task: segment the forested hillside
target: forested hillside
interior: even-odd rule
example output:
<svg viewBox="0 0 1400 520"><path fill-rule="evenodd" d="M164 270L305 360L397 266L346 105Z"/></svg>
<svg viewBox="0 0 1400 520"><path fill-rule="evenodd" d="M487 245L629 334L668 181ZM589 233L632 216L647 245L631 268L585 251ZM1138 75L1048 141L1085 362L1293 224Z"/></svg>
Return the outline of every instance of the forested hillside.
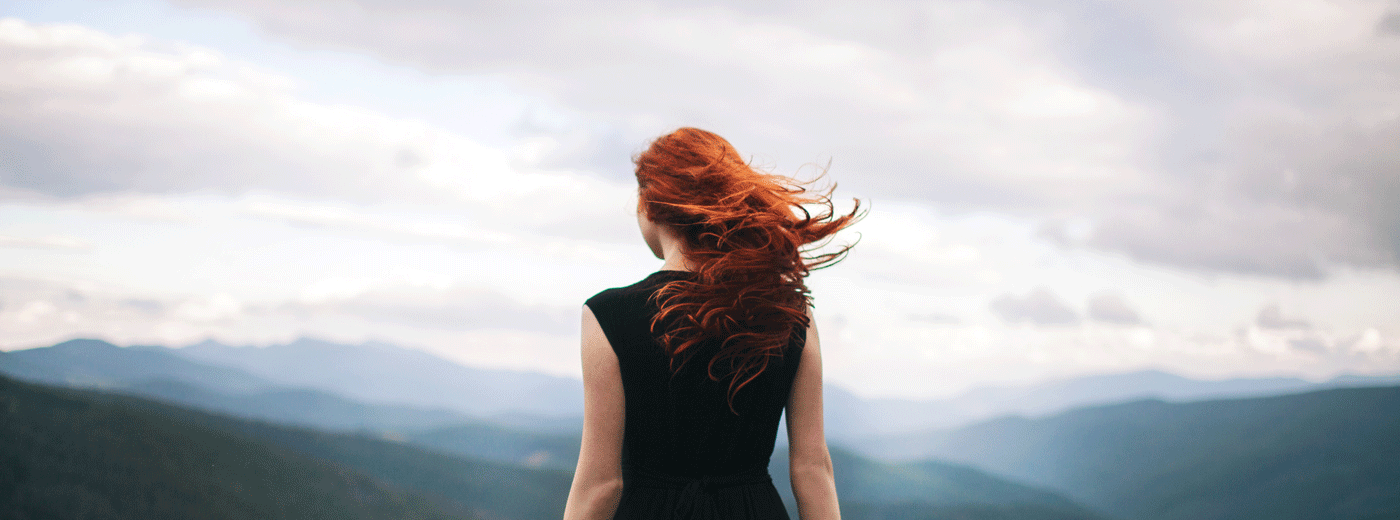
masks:
<svg viewBox="0 0 1400 520"><path fill-rule="evenodd" d="M952 431L873 443L870 447L890 454L913 453L972 464L996 473L1060 491L1080 502L1123 518L1149 520L1400 519L1400 387L1325 390L1298 395L1179 404L1148 401L1078 410L1045 419L1006 418Z"/></svg>
<svg viewBox="0 0 1400 520"><path fill-rule="evenodd" d="M218 519L241 520L282 519L460 519L479 518L470 510L428 495L394 486L343 465L312 457L269 443L163 413L160 407L140 406L125 398L111 398L91 392L63 390L31 385L0 376L0 490L0 517L11 519Z"/></svg>
<svg viewBox="0 0 1400 520"><path fill-rule="evenodd" d="M330 433L228 417L126 395L39 386L0 377L0 431L7 441L0 450L5 464L0 473L0 497L11 497L0 510L0 518L210 518L214 519L311 518L389 518L420 519L478 518L524 520L560 518L571 477L567 471L526 468L511 464L453 456L430 447L352 434ZM1099 517L1050 492L1013 484L974 469L930 463L895 465L874 462L838 449L836 453L846 517L852 520L962 518L993 520L1091 520ZM470 438L502 439L511 432L494 429L486 432L453 431L458 443ZM774 473L777 486L786 490L786 468L779 464Z"/></svg>
<svg viewBox="0 0 1400 520"><path fill-rule="evenodd" d="M952 519L999 520L1098 520L1104 517L1056 493L1012 482L972 467L933 461L894 463L875 461L839 447L830 450L835 470L836 484L844 519L917 520ZM775 452L770 468L775 484L791 510L795 504L790 491L786 450Z"/></svg>
<svg viewBox="0 0 1400 520"><path fill-rule="evenodd" d="M323 390L287 388L236 368L211 366L178 357L161 348L124 348L82 339L32 351L0 353L0 370L47 382L104 388L100 390L58 389L4 379L0 488L2 511L16 518L319 518L470 518L474 515L503 520L553 519L562 512L578 447L578 433L498 424L450 411L365 402ZM1400 518L1400 388L1335 389L1272 397L1185 403L1146 401L1080 409L1041 419L1003 418L953 430L857 441L832 447L843 510L848 520L960 518L994 520L1118 519L1123 520L1339 519ZM789 494L781 449L771 469L779 491ZM906 462L882 462L869 455Z"/></svg>

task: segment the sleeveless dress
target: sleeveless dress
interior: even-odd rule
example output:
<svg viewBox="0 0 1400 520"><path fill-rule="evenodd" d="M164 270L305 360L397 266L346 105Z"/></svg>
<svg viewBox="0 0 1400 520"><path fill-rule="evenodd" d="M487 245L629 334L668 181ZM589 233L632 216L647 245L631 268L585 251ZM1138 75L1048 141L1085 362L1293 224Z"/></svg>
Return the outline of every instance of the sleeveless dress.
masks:
<svg viewBox="0 0 1400 520"><path fill-rule="evenodd" d="M694 275L683 271L660 271L631 286L605 290L586 301L618 357L625 398L624 436L622 449L623 491L614 519L733 519L789 519L788 515L767 471L780 418L787 401L805 340L805 330L796 331L782 358L736 394L731 412L727 396L728 380L712 381L707 377L707 366L719 344L715 342L701 343L696 352L673 376L670 360L650 326L658 307L648 299L667 282Z"/></svg>

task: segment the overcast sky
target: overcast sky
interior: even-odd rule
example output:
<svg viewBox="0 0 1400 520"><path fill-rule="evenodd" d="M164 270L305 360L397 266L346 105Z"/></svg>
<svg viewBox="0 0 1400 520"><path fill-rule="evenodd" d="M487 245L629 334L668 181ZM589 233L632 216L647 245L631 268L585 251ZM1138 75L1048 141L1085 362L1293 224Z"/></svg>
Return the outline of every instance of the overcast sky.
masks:
<svg viewBox="0 0 1400 520"><path fill-rule="evenodd" d="M602 288L628 284L659 268L636 233L630 156L676 126L699 126L724 135L763 169L809 179L825 167L841 205L859 197L872 211L843 241L861 240L846 262L811 276L830 380L864 395L939 396L976 386L1156 367L1195 377L1400 373L1400 2L1390 0L1176 1L1006 0L716 3L349 0L6 0L0 9L0 349L44 346L73 337L101 337L120 344L184 345L206 339L267 346L305 335L346 342L377 340L427 350L466 364L577 375L579 304Z"/></svg>

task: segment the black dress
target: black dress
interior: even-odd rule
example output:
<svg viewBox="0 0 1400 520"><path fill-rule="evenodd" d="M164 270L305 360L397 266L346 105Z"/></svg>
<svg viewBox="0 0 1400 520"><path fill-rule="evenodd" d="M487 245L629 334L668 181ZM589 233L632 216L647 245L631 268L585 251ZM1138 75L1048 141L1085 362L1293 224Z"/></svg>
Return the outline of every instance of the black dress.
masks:
<svg viewBox="0 0 1400 520"><path fill-rule="evenodd" d="M586 301L618 357L625 398L625 422L622 454L623 492L615 519L789 519L786 511L767 471L780 418L789 395L805 339L805 329L796 332L780 363L775 363L736 394L731 412L727 398L728 381L710 381L706 369L718 343L701 344L694 355L673 375L668 357L649 326L658 309L649 299L665 282L693 275L682 271L660 271L631 286L605 290Z"/></svg>

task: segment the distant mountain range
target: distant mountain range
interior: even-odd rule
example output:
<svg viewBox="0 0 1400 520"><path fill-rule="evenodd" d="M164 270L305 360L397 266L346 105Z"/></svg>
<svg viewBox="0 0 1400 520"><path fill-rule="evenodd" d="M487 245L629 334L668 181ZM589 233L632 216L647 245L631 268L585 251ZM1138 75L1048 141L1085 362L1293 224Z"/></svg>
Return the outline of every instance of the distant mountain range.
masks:
<svg viewBox="0 0 1400 520"><path fill-rule="evenodd" d="M120 347L98 340L73 340L49 347L0 354L0 373L31 381L81 387L93 387L244 418L332 431L362 432L387 439L410 441L448 453L527 466L572 470L578 454L577 418L500 414L489 420L450 410L421 408L403 405L365 403L327 391L283 386L235 368L210 366L175 354L180 351L157 347Z"/></svg>
<svg viewBox="0 0 1400 520"><path fill-rule="evenodd" d="M579 433L564 434L522 430L491 423L473 422L426 430L415 431L393 436L397 440L410 442L447 453L468 457L514 463L528 467L550 468L571 471L576 467L580 449L581 437Z"/></svg>
<svg viewBox="0 0 1400 520"><path fill-rule="evenodd" d="M243 394L278 388L276 384L240 369L194 362L158 347L117 347L105 341L92 339L75 339L47 347L0 353L0 372L31 381L79 387L115 388L128 386L135 382L150 380L165 380L190 384L218 392Z"/></svg>
<svg viewBox="0 0 1400 520"><path fill-rule="evenodd" d="M1149 399L1156 399L1171 402L1187 402L1231 398L1272 396L1332 388L1400 385L1400 375L1370 376L1343 374L1324 382L1313 382L1297 378L1242 378L1222 380L1196 380L1156 370L1148 370L1121 374L1090 376L1015 387L988 387L973 389L952 398L935 400L863 399L837 387L828 386L825 395L828 423L836 423L829 434L833 439L855 441L869 437L927 430L952 428L1003 416L1043 417L1076 408Z"/></svg>
<svg viewBox="0 0 1400 520"><path fill-rule="evenodd" d="M453 425L476 420L463 413L398 405L372 405L316 389L285 386L238 369L195 362L162 347L118 347L104 341L80 339L69 341L50 347L0 353L0 373L34 382L104 389L151 397L237 416L332 430L408 431Z"/></svg>
<svg viewBox="0 0 1400 520"><path fill-rule="evenodd" d="M73 340L50 347L0 353L0 372L29 380L102 388L124 388L132 392L179 401L238 415L325 428L401 431L443 427L476 420L545 433L577 433L581 423L581 383L574 379L527 372L479 369L462 366L427 353L380 343L343 345L303 338L289 344L266 347L233 347L209 341L183 348L143 347L118 348L98 340ZM1024 386L978 388L944 400L865 399L835 385L826 385L825 394L828 435L834 442L857 443L869 437L957 427L1002 416L1042 417L1079 407L1118 403L1150 398L1173 402L1277 395L1329 388L1400 384L1400 375L1380 376L1343 375L1321 383L1294 378L1245 378L1213 381L1191 379L1159 371L1143 371L1123 374L1091 376ZM196 387L235 398L194 397Z"/></svg>
<svg viewBox="0 0 1400 520"><path fill-rule="evenodd" d="M884 438L860 445L865 453L877 456L918 459L933 457L972 465L1022 482L1057 490L1081 503L1123 519L1162 520L1281 520L1400 518L1400 387L1330 389L1292 395L1175 404L1153 400L1079 409L1046 418L1001 418L953 430Z"/></svg>
<svg viewBox="0 0 1400 520"><path fill-rule="evenodd" d="M1007 480L968 466L930 460L900 463L876 461L839 447L830 450L835 471L837 493L841 500L843 515L848 518L913 519L947 519L1014 518L1022 520L1098 520L1106 518L1058 494ZM788 471L786 450L776 450L769 467L769 471L790 512L796 512Z"/></svg>
<svg viewBox="0 0 1400 520"><path fill-rule="evenodd" d="M128 398L27 384L0 376L0 498L0 518L136 520L194 518L215 520L333 518L350 520L392 518L435 520L482 518L474 512L436 497L390 485L368 474L199 421L197 415Z"/></svg>
<svg viewBox="0 0 1400 520"><path fill-rule="evenodd" d="M18 498L0 501L0 518L110 519L185 518L234 519L362 518L531 520L560 518L571 476L565 471L533 469L454 456L413 444L393 442L362 435L327 433L226 417L129 396L26 384L0 376L0 459L7 463L0 472L0 496ZM977 518L987 520L1095 520L1100 517L1055 494L1008 482L977 470L934 463L895 465L874 462L837 450L844 516L852 520Z"/></svg>
<svg viewBox="0 0 1400 520"><path fill-rule="evenodd" d="M574 379L531 373L468 368L421 351L400 348L387 344L343 345L303 338L290 344L265 347L234 347L208 342L169 351L191 360L212 365L236 368L283 385L319 389L370 403L387 403L447 409L525 427L554 425L557 431L577 431L582 410L581 383ZM922 400L863 398L834 384L825 387L829 436L837 441L855 441L870 436L959 426L1006 415L1044 416L1079 407L1154 398L1178 403L1232 397L1253 397L1302 392L1324 388L1400 384L1400 375L1378 376L1341 375L1323 383L1295 378L1241 378L1222 380L1198 380L1154 370L1127 373L1081 377L1023 386L976 388L948 399ZM548 421L552 418L573 418L567 421Z"/></svg>
<svg viewBox="0 0 1400 520"><path fill-rule="evenodd" d="M582 384L579 380L530 372L479 369L462 366L425 352L376 343L345 345L304 338L288 344L265 347L233 347L210 341L169 351L183 358L209 365L235 368L284 386L318 389L368 403L404 405L427 408L446 409L481 417L496 415L580 416L582 412Z"/></svg>
<svg viewBox="0 0 1400 520"><path fill-rule="evenodd" d="M0 497L30 493L10 503L27 517L155 517L113 495L147 493L153 503L186 500L188 511L224 503L246 517L279 518L265 511L295 511L349 493L374 503L360 509L378 516L412 518L557 518L578 451L577 416L544 414L559 407L521 407L486 384L564 395L551 376L468 369L413 351L380 345L349 347L309 341L257 350L205 344L197 350L116 346L96 340L76 340L45 348L0 353L0 371L35 382L102 389L106 393L52 389L0 379L0 426L7 442L0 449ZM1016 389L985 389L946 401L862 400L837 388L828 389L828 430L849 436L832 445L844 513L849 519L1129 520L1400 519L1400 387L1316 389L1321 387L1377 385L1391 378L1342 377L1323 384L1291 379L1196 381L1156 371L1071 380ZM897 417L901 414L928 415L958 407L969 417L1008 409L1019 413L952 428L883 435L869 434L944 421L947 417ZM320 356L338 355L352 361L329 363L368 378L359 391L377 396L373 401L338 392L354 378L307 366ZM445 406L425 407L416 386L459 393L433 401L478 411L494 420ZM1183 401L1139 400L1055 412L1062 407L1145 394ZM379 380L366 375L374 362L410 381ZM786 494L785 462L781 450L774 458L773 476ZM173 488L147 492L140 488L174 478L186 479ZM284 481L293 472L313 482L311 490ZM1213 395L1261 394L1284 395L1196 401ZM138 394L202 411L111 393ZM222 450L248 463L218 462ZM182 465L209 462L216 471ZM254 363L229 358L266 356ZM472 403L499 400L493 407Z"/></svg>

